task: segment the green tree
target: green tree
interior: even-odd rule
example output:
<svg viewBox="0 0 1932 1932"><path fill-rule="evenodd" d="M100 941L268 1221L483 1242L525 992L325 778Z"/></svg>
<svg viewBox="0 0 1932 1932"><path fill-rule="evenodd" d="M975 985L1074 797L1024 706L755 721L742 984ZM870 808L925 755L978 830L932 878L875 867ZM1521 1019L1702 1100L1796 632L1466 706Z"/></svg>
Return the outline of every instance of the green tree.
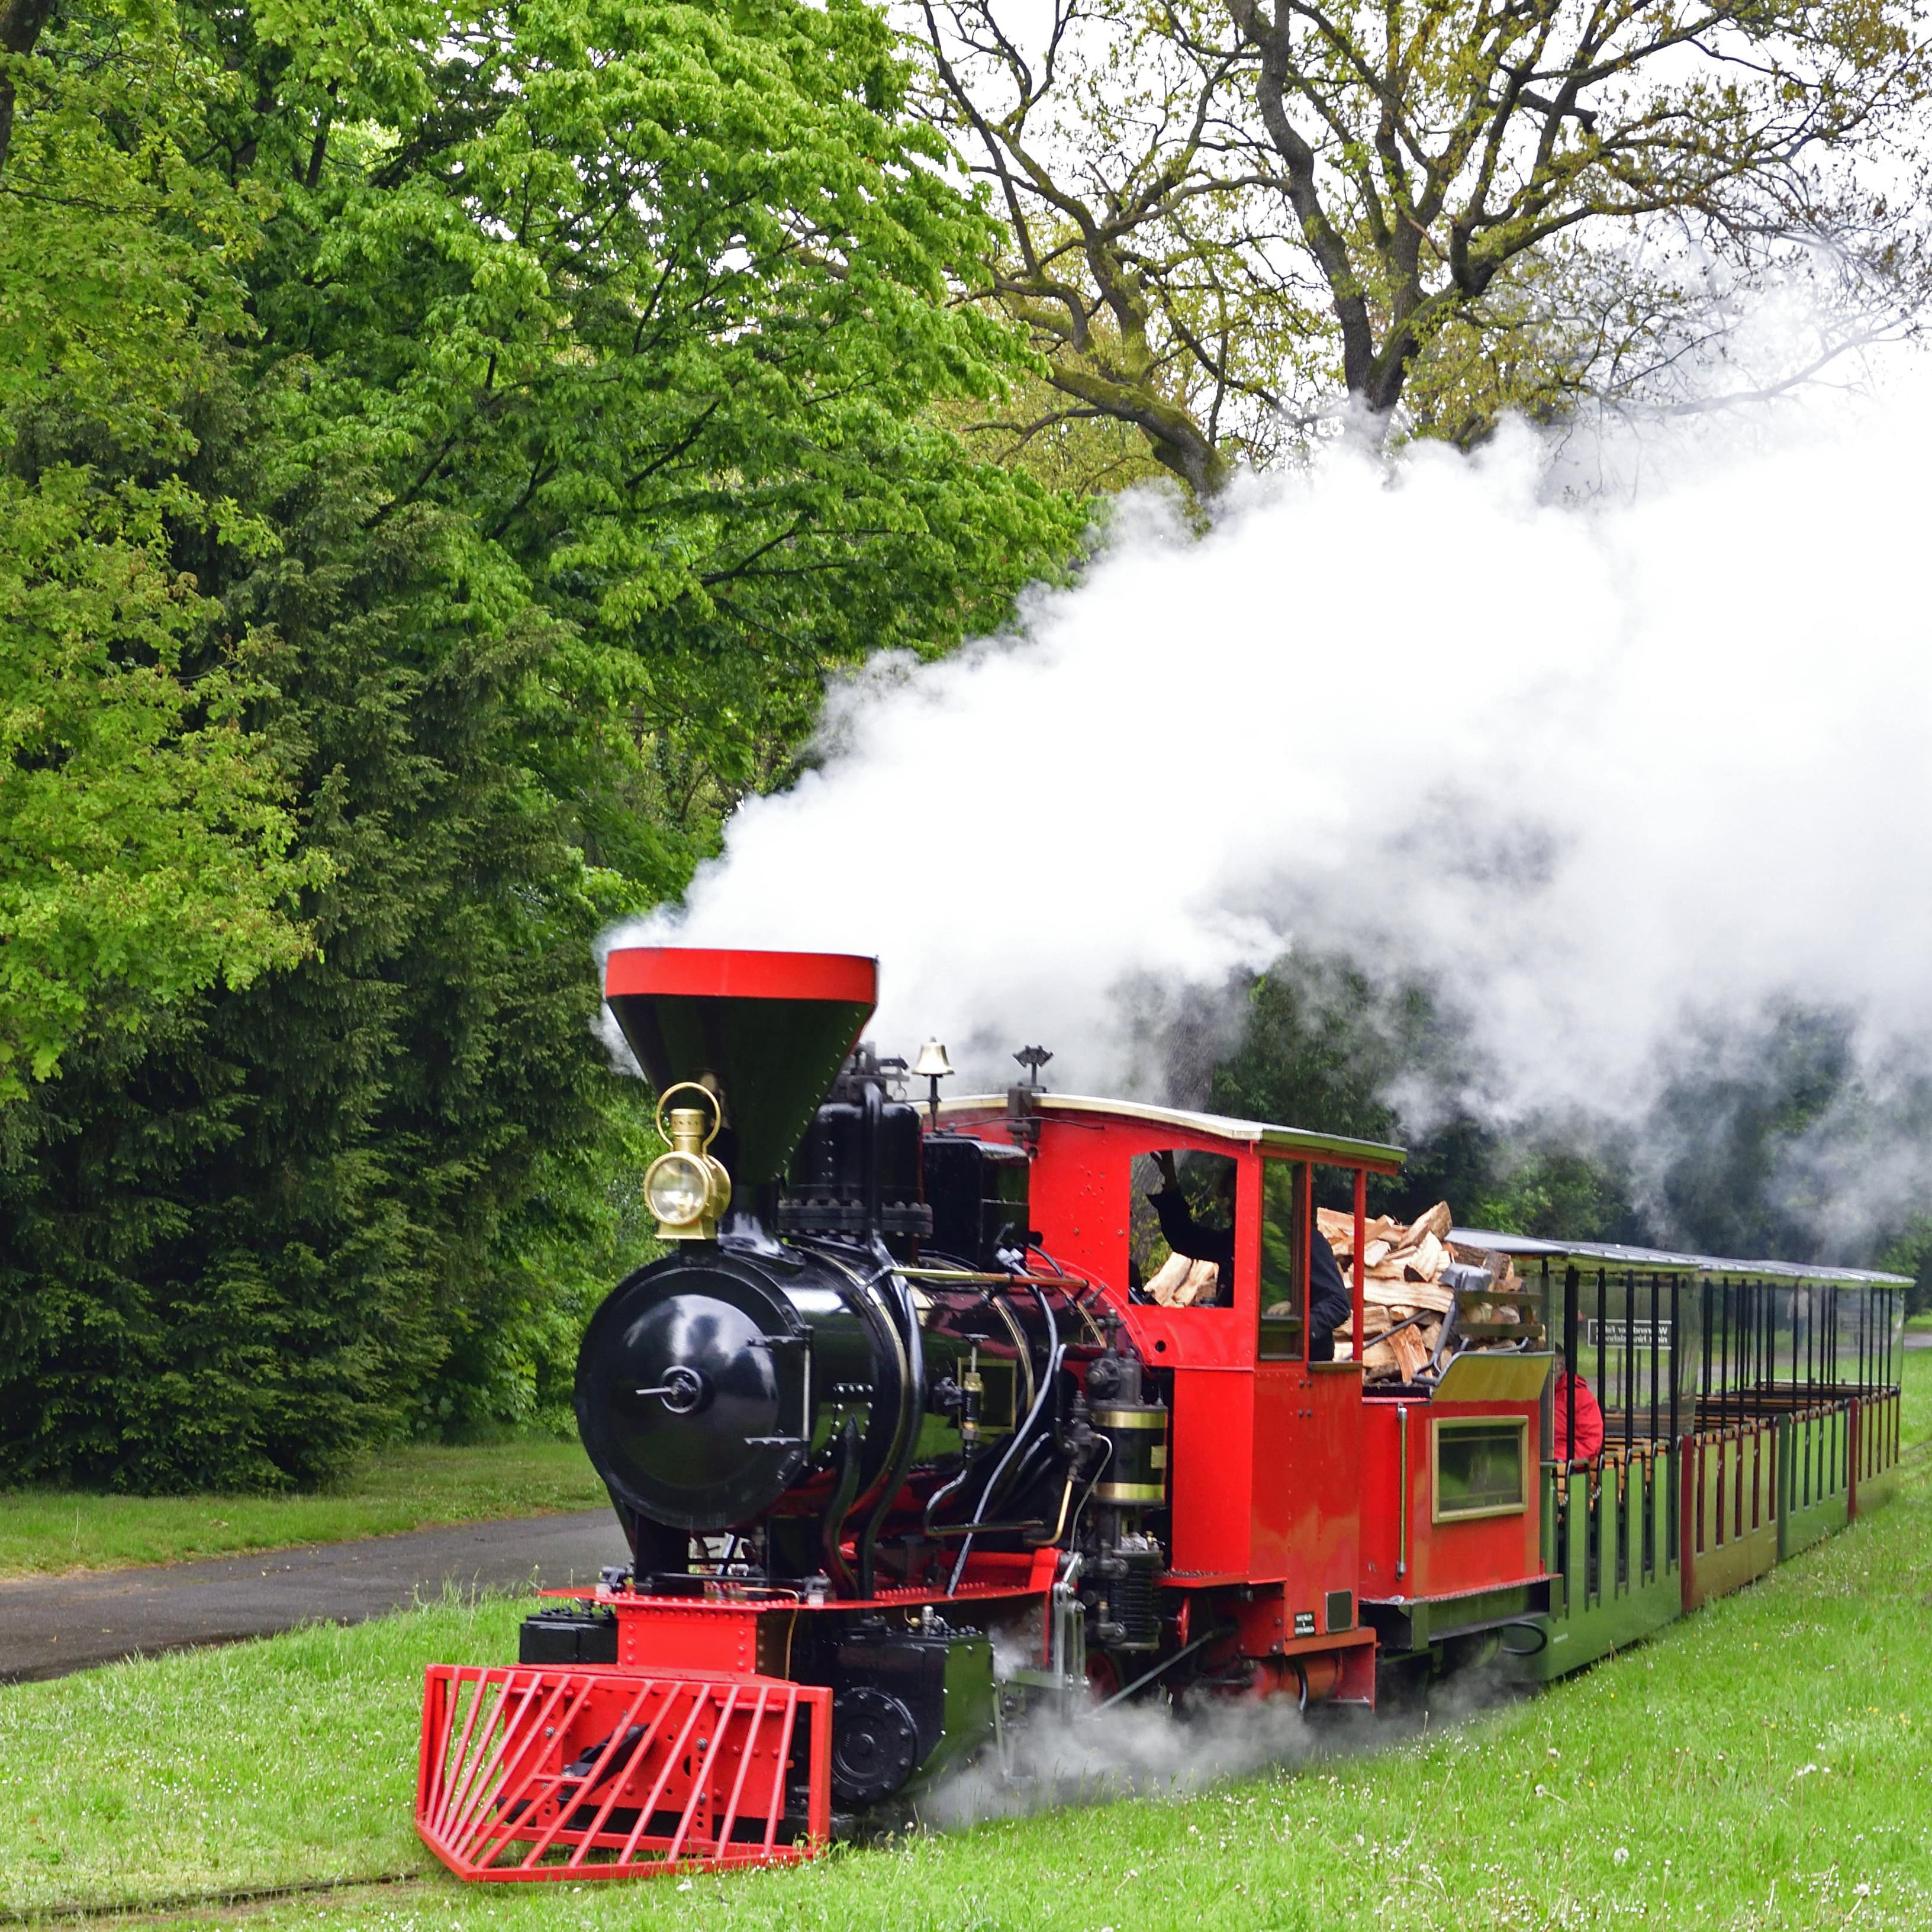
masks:
<svg viewBox="0 0 1932 1932"><path fill-rule="evenodd" d="M316 955L288 972L180 1006L135 1049L110 1039L82 1052L9 1120L6 1457L16 1471L165 1488L263 1484L328 1474L366 1441L440 1405L429 1380L452 1357L476 1376L472 1402L502 1396L478 1336L518 1322L515 1256L525 1227L569 1218L550 1208L626 1096L601 1089L587 958L594 932L624 898L584 862L566 814L519 759L550 620L513 607L506 619L463 577L465 532L438 512L398 519L370 540L347 478L336 478L282 557L224 587L229 608L250 608L284 640L275 729L298 764L310 849L328 856L328 883L305 896Z"/></svg>
<svg viewBox="0 0 1932 1932"><path fill-rule="evenodd" d="M293 892L320 875L317 854L296 855L285 772L261 732L248 728L244 712L265 692L251 651L208 644L221 614L172 562L164 530L166 494L133 490L104 497L80 466L60 464L27 482L0 475L0 1101L18 1102L88 1031L141 1030L163 1006L216 983L237 988L304 956L310 934L285 908Z"/></svg>
<svg viewBox="0 0 1932 1932"><path fill-rule="evenodd" d="M228 503L203 500L170 466L193 447L181 412L220 332L245 327L242 291L228 263L254 245L252 199L189 159L207 136L199 91L220 82L183 46L169 10L108 10L86 33L94 58L82 59L39 0L14 0L0 11L0 1108L20 1101L90 1030L137 1034L164 1007L217 983L238 988L303 956L310 937L288 910L292 895L320 878L316 854L297 855L285 767L249 715L265 697L259 640L236 629L174 555L170 530L206 522L243 548L273 547L273 534ZM129 463L132 451L158 454L159 464Z"/></svg>
<svg viewBox="0 0 1932 1932"><path fill-rule="evenodd" d="M1424 986L1382 987L1348 961L1304 959L1294 955L1278 961L1250 988L1238 1044L1214 1070L1209 1103L1216 1111L1408 1146L1409 1156L1402 1174L1370 1178L1371 1211L1412 1216L1447 1197L1460 1218L1492 1174L1495 1137L1453 1102L1467 1065L1460 1035ZM1412 1134L1393 1094L1400 1085L1452 1099L1422 1134ZM1323 1196L1324 1204L1346 1207L1353 1196Z"/></svg>
<svg viewBox="0 0 1932 1932"><path fill-rule="evenodd" d="M1918 1213L1912 1216L1904 1230L1884 1249L1875 1265L1911 1277L1911 1284L1904 1297L1906 1314L1920 1314L1932 1306L1932 1216Z"/></svg>
<svg viewBox="0 0 1932 1932"><path fill-rule="evenodd" d="M1466 1103L1479 1072L1463 1026L1425 985L1382 985L1349 961L1294 956L1279 961L1250 988L1240 1040L1214 1071L1210 1103L1222 1112L1405 1145L1409 1155L1401 1175L1370 1178L1370 1211L1412 1217L1445 1198L1461 1224L1540 1237L1642 1242L1649 1232L1634 1204L1627 1161L1614 1136L1600 1123L1534 1123L1513 1138L1476 1117ZM1324 1204L1346 1208L1352 1198L1346 1190L1325 1196Z"/></svg>
<svg viewBox="0 0 1932 1932"><path fill-rule="evenodd" d="M1491 1158L1490 1174L1460 1212L1469 1226L1542 1238L1651 1244L1651 1231L1633 1203L1627 1160L1604 1150L1608 1136L1599 1134L1596 1148L1587 1153L1560 1143L1505 1144Z"/></svg>
<svg viewBox="0 0 1932 1932"><path fill-rule="evenodd" d="M201 333L191 384L153 382L165 424L106 433L100 408L29 396L44 427L13 445L14 473L35 490L63 465L97 496L162 487L250 515L170 517L164 541L256 678L244 713L288 786L311 875L292 908L315 950L290 970L175 1003L145 1045L102 1036L0 1124L0 1189L8 1216L0 1381L7 1468L148 1486L311 1478L386 1427L476 1424L554 1400L576 1310L634 1232L617 1192L644 1130L596 1040L591 940L610 918L677 892L738 797L785 777L830 667L894 644L934 652L1000 616L1028 578L1064 567L1083 506L972 458L934 410L998 392L1024 356L998 315L959 296L987 233L929 132L907 122L892 37L864 6L738 5L206 9L170 15L206 139L175 142L210 202L252 212L248 247L179 221L196 273L241 297L188 303ZM116 56L110 26L97 16L56 20L19 81L13 169L29 128ZM131 124L105 116L92 139L125 148Z"/></svg>

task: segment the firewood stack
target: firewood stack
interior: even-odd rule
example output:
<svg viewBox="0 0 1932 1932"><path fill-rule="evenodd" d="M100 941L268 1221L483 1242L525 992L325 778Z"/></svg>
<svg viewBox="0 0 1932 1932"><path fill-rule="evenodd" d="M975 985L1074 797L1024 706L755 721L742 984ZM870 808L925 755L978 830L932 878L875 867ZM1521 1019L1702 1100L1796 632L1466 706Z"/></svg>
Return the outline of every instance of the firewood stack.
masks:
<svg viewBox="0 0 1932 1932"><path fill-rule="evenodd" d="M1371 1217L1364 1225L1364 1378L1415 1382L1463 1348L1506 1346L1540 1337L1528 1296L1508 1256L1450 1242L1451 1214L1447 1202L1439 1202L1407 1226L1387 1216ZM1317 1222L1347 1280L1351 1280L1354 1249L1354 1218L1347 1212L1318 1208ZM1486 1286L1459 1290L1444 1275L1454 1264L1484 1271ZM1336 1332L1336 1359L1352 1359L1355 1353L1352 1318ZM1455 1312L1448 1348L1437 1361L1444 1321Z"/></svg>

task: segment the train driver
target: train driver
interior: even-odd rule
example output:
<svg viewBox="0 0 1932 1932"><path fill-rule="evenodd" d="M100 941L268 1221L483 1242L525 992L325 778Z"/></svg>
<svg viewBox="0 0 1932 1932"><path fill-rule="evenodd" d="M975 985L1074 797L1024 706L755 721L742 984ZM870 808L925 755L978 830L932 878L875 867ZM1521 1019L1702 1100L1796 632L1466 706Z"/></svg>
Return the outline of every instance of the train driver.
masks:
<svg viewBox="0 0 1932 1932"><path fill-rule="evenodd" d="M1196 1219L1180 1185L1172 1153L1163 1150L1156 1154L1163 1186L1148 1197L1159 1218L1162 1237L1174 1252L1216 1264L1223 1282L1232 1283L1234 1241L1234 1209L1237 1168L1233 1160L1217 1162L1214 1185L1215 1200L1226 1226L1206 1225ZM1334 1360L1334 1333L1352 1314L1352 1298L1329 1244L1318 1228L1310 1230L1310 1360L1327 1361Z"/></svg>

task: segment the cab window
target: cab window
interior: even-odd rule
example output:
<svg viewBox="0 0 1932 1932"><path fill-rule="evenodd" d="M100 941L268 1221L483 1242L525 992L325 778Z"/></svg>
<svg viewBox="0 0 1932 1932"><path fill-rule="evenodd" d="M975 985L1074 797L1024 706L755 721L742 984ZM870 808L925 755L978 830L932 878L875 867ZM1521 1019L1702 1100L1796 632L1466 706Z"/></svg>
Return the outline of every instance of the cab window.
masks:
<svg viewBox="0 0 1932 1932"><path fill-rule="evenodd" d="M1299 1360L1303 1359L1306 1297L1299 1221L1303 1204L1302 1163L1268 1160L1262 1163L1261 1255L1258 1356L1261 1360Z"/></svg>
<svg viewBox="0 0 1932 1932"><path fill-rule="evenodd" d="M1239 1168L1234 1157L1175 1149L1140 1156L1132 1162L1128 1282L1134 1298L1174 1308L1232 1306L1232 1266Z"/></svg>

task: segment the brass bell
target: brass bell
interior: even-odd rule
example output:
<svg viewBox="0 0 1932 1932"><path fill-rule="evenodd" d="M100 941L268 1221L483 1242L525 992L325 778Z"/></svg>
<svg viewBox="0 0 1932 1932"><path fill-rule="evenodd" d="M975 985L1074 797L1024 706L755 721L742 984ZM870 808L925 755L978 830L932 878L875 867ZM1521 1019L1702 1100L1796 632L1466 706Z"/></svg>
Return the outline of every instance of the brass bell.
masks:
<svg viewBox="0 0 1932 1932"><path fill-rule="evenodd" d="M950 1061L946 1047L934 1037L928 1040L922 1047L910 1072L916 1076L935 1080L952 1075L955 1071Z"/></svg>
<svg viewBox="0 0 1932 1932"><path fill-rule="evenodd" d="M955 1073L944 1046L935 1037L926 1041L910 1071L914 1076L926 1078L929 1084L928 1102L928 1129L936 1131L938 1125L939 1081Z"/></svg>

